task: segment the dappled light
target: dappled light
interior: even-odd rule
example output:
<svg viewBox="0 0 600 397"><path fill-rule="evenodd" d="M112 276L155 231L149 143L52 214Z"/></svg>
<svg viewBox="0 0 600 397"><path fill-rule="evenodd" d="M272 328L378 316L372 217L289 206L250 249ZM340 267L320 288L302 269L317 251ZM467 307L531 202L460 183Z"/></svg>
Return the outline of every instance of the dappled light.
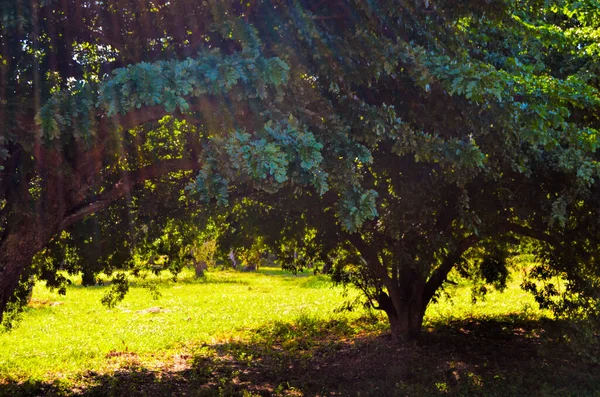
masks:
<svg viewBox="0 0 600 397"><path fill-rule="evenodd" d="M0 0L0 395L155 395L260 396L600 395L600 327L600 5L598 1L304 0L146 0Z"/></svg>
<svg viewBox="0 0 600 397"><path fill-rule="evenodd" d="M36 288L20 328L0 337L3 350L1 372L6 376L0 384L0 395L150 395L181 395L195 389L199 395L219 395L224 389L231 395L359 395L401 395L449 393L456 396L470 393L502 396L536 392L537 388L558 389L569 388L571 395L594 395L600 381L596 375L597 363L583 359L577 346L565 343L565 334L573 335L567 323L547 318L537 309L517 314L521 302L513 294L514 280L500 296L507 302L495 310L476 311L479 306L469 300L470 291L466 288L456 293L454 302L439 302L430 309L451 304L456 314L427 316L424 333L417 343L394 344L379 315L362 307L351 312L336 310L353 297L344 297L321 276L286 273L274 268L265 268L256 273L209 271L205 280L195 279L192 271L185 271L176 282L165 278L159 285L160 296L154 301L143 285L134 285L125 300L114 309L100 308L99 297L108 286L93 287L92 291L72 285L65 297ZM87 325L82 331L73 331L84 321ZM315 292L305 291L309 280ZM511 379L510 389L504 382Z"/></svg>

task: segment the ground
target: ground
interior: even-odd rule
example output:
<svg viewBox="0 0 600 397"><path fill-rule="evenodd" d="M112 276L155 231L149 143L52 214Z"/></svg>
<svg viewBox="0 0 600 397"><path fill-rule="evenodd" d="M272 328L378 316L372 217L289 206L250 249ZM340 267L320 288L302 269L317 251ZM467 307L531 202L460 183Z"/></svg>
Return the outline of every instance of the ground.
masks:
<svg viewBox="0 0 600 397"><path fill-rule="evenodd" d="M257 273L210 272L205 280L196 280L189 274L182 275L177 283L166 279L159 285L160 297L154 302L142 283L135 286L126 300L115 309L109 310L98 304L106 286L85 289L73 284L65 298L36 287L31 306L20 325L9 334L0 335L0 395L160 396L166 395L189 396L428 396L438 395L529 396L600 396L600 366L589 349L567 342L569 327L538 310L531 299L518 290L518 274L504 294L493 292L485 302L471 303L468 285L452 286L453 301L443 299L429 310L423 335L417 342L394 343L380 315L359 309L349 313L337 311L354 294L344 297L340 288L331 288L323 276L295 276L273 269L264 269Z"/></svg>

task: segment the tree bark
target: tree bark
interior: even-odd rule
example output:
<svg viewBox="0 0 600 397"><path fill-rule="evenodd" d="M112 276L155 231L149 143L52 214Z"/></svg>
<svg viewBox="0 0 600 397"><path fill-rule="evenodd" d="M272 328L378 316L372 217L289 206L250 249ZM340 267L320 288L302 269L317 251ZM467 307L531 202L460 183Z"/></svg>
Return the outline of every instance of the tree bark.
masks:
<svg viewBox="0 0 600 397"><path fill-rule="evenodd" d="M421 307L408 305L405 305L398 310L399 314L395 315L387 313L391 332L394 339L398 341L410 341L418 338L421 332L424 315L424 311Z"/></svg>
<svg viewBox="0 0 600 397"><path fill-rule="evenodd" d="M88 269L84 269L82 273L82 285L85 286L95 286L97 283L96 277L95 275L92 271Z"/></svg>
<svg viewBox="0 0 600 397"><path fill-rule="evenodd" d="M400 299L398 304L394 304L392 299L386 293L378 298L379 302L379 306L386 314L388 318L393 339L400 341L406 341L418 338L421 331L426 305L425 306L416 295L411 299Z"/></svg>
<svg viewBox="0 0 600 397"><path fill-rule="evenodd" d="M0 247L0 322L14 292L18 286L22 276L31 265L34 255L45 246L53 234L51 225L43 225L37 224L32 220L24 222L15 230L9 233L3 241Z"/></svg>
<svg viewBox="0 0 600 397"><path fill-rule="evenodd" d="M417 338L421 331L425 311L428 301L424 301L425 280L415 269L406 268L401 270L401 273L398 284L387 282L383 282L389 294L382 294L379 299L380 308L386 312L389 320L391 332L394 339L402 341L411 340Z"/></svg>
<svg viewBox="0 0 600 397"><path fill-rule="evenodd" d="M402 268L398 278L390 277L386 268L381 262L374 248L365 243L359 234L348 234L348 239L357 249L382 283L388 294L382 292L377 298L379 309L384 311L388 317L393 338L397 340L411 340L419 337L428 300L424 299L425 279L417 270L407 267Z"/></svg>
<svg viewBox="0 0 600 397"><path fill-rule="evenodd" d="M29 178L22 178L20 184L23 191L20 197L21 202L15 203L14 213L7 222L5 233L0 241L0 321L23 276L30 267L35 254L44 248L57 231L59 224L65 213L65 176L60 172L63 160L61 153L55 150L44 148L37 144L35 150L39 160L38 174L44 179L39 188L43 191L38 199L33 199L30 193Z"/></svg>
<svg viewBox="0 0 600 397"><path fill-rule="evenodd" d="M106 183L111 176L102 176L103 160L115 126L127 130L142 124L158 120L169 113L161 106L151 106L131 111L111 118L98 114L97 138L91 148L76 142L74 155L68 160L59 142L44 145L41 141L36 142L33 151L36 175L42 180L40 197L33 199L29 196L30 178L23 174L18 187L4 182L0 183L0 199L12 188L23 190L25 197L18 196L12 204L18 207L8 219L6 213L0 213L0 221L3 229L0 235L0 321L22 277L30 267L35 254L44 248L54 235L81 219L105 208L117 199L127 194L137 185L145 180L159 177L174 171L188 171L201 168L198 159L167 159L136 170L118 173L118 179L99 196L90 196L90 187ZM207 96L191 102L191 110L207 113L215 109L214 98ZM5 166L10 173L16 171L23 155L12 154ZM29 115L26 123L32 131L37 130L33 115Z"/></svg>

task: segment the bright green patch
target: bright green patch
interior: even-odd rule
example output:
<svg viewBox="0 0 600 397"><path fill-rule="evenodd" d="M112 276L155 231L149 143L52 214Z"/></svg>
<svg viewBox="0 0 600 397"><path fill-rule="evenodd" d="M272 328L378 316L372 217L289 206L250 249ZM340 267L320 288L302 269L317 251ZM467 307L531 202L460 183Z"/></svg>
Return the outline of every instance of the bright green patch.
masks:
<svg viewBox="0 0 600 397"><path fill-rule="evenodd" d="M4 377L16 379L51 379L57 377L69 377L87 370L100 371L115 367L115 358L126 356L120 352L134 353L140 363L152 362L154 355L172 355L197 345L214 343L241 335L248 330L260 329L265 324L273 322L289 322L303 316L326 319L358 317L361 313L336 314L335 309L340 307L345 299L340 288L333 288L324 276L292 275L271 268L259 273L209 272L206 279L195 280L191 271L185 271L175 283L165 276L158 289L160 297L154 301L149 290L135 283L123 302L110 310L101 305L101 298L109 287L103 286L84 288L76 284L69 287L66 296L60 296L39 285L35 288L32 302L21 323L14 331L0 336L0 373Z"/></svg>
<svg viewBox="0 0 600 397"><path fill-rule="evenodd" d="M206 279L196 280L190 271L184 272L175 283L166 276L157 279L161 297L154 301L144 282L134 283L125 300L114 309L107 309L99 303L108 286L85 288L73 283L65 298L36 285L33 299L20 325L10 333L0 335L0 396L27 395L123 395L156 396L189 394L203 396L281 396L340 395L389 396L474 395L502 396L541 395L591 396L600 394L600 377L593 365L587 364L562 344L556 344L562 334L557 322L544 318L532 299L518 288L521 278L515 275L504 292L492 291L485 299L472 304L471 286L462 282L447 289L454 299L442 298L428 309L425 334L418 344L396 345L390 340L384 316L361 309L354 312L335 311L354 296L344 297L340 288L333 288L326 277L309 274L293 275L276 268L264 268L255 273L216 271L207 273Z"/></svg>

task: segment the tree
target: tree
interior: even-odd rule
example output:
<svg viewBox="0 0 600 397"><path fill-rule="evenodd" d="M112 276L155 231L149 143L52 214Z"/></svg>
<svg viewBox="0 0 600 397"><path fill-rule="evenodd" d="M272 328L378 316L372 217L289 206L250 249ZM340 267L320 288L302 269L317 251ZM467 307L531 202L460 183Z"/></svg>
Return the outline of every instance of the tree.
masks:
<svg viewBox="0 0 600 397"><path fill-rule="evenodd" d="M483 243L501 264L507 237L525 236L544 244L544 266L568 278L581 299L592 299L598 278L595 249L598 103L598 8L593 1L559 3L497 1L486 3L399 1L347 2L213 1L201 2L156 1L144 8L133 2L88 3L43 1L26 4L9 0L2 2L2 104L0 218L0 312L20 305L19 283L27 282L33 256L63 231L81 222L99 222L97 213L156 179L187 186L187 199L227 206L233 215L247 208L279 216L279 229L249 228L269 246L282 252L295 244L315 257L352 265L354 280L389 317L393 333L402 338L418 333L426 306L470 248Z"/></svg>
<svg viewBox="0 0 600 397"><path fill-rule="evenodd" d="M148 180L162 177L190 179L188 171L200 168L202 141L209 134L225 130L243 116L253 97L264 96L285 80L287 67L280 59L262 56L250 37L240 45L239 35L254 33L238 18L243 9L231 16L231 21L218 21L223 10L214 5L193 6L164 2L151 9L137 9L137 5L126 2L106 4L71 2L33 2L29 4L8 1L2 3L2 69L3 77L1 118L2 180L0 191L0 311L12 305L18 309L23 297L23 288L16 288L27 280L33 256L63 230L121 198L130 195L133 189ZM155 134L158 126L142 128L176 111L192 118L199 108L206 116L203 128L191 127L192 120L178 129L179 136L170 135L153 147L148 134ZM214 111L220 102L230 113ZM146 62L160 57L167 60L153 63ZM132 65L113 73L118 66ZM175 10L181 18L171 17ZM195 57L178 60L193 53ZM79 22L74 24L75 11ZM216 13L212 22L211 9Z"/></svg>
<svg viewBox="0 0 600 397"><path fill-rule="evenodd" d="M335 61L328 59L327 65L337 65L339 70L327 72L319 59L313 61L320 66L315 82L326 100L310 110L316 119L308 123L321 139L330 132L345 129L368 152L344 157L353 172L335 173L358 183L350 186L337 179L324 195L300 188L259 202L244 200L232 209L222 242L251 250L257 241L275 250L285 266L302 269L308 263L335 263L335 279L354 283L365 292L369 304L386 312L394 334L401 337L418 335L428 303L438 295L453 267L473 272L490 282L505 280L509 247L525 241L534 245L539 262L531 276L546 282L544 289L530 281L525 284L543 306L555 309L560 314L598 314L599 267L597 261L597 135L598 119L593 110L598 107L597 78L591 76L598 68L591 57L599 41L582 32L597 32L597 6L565 3L559 6L504 4L486 16L454 9L431 11L434 16L422 15L425 21L455 12L451 39L428 53L415 43L398 51L404 57L397 65L387 56L402 35L390 33L393 18L383 25L393 40L378 35L379 43L370 42L369 61L355 61L353 81ZM314 48L328 48L348 63L360 57L366 38L350 28L346 37L332 22L315 36ZM324 150L335 154L326 157L328 171L340 165L336 144L325 139ZM565 283L562 297L552 279L559 277ZM427 32L442 40L436 29L429 24ZM370 25L364 29L370 34L379 31ZM466 264L466 258L476 258L475 264Z"/></svg>

